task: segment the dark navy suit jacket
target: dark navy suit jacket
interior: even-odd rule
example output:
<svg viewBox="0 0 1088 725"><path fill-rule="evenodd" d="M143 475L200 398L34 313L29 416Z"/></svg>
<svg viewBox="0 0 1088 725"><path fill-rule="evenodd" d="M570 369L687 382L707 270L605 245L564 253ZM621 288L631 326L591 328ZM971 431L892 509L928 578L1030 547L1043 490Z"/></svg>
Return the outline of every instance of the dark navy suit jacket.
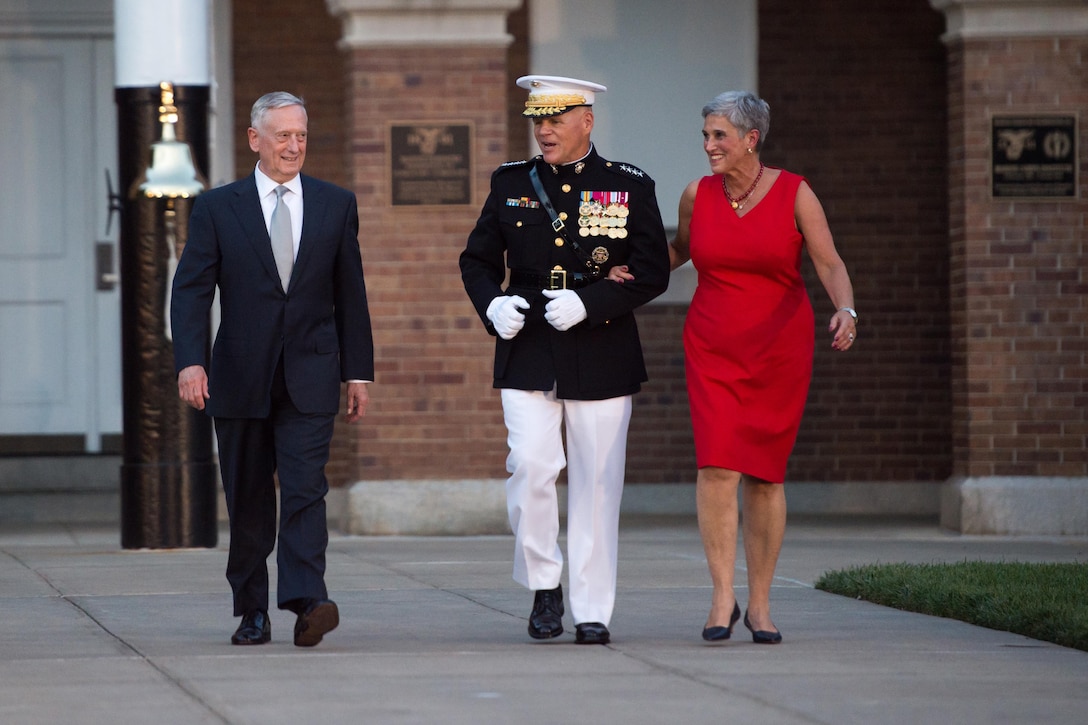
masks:
<svg viewBox="0 0 1088 725"><path fill-rule="evenodd" d="M301 176L304 208L301 241L288 289L282 290L253 174L243 179L205 192L196 198L189 222L188 238L173 280L171 314L176 371L197 364L208 370L210 398L205 409L213 417L262 418L270 414L272 377L282 354L286 384L293 403L302 413L337 413L341 381L374 379L374 348L358 239L358 210L354 193L305 175ZM221 321L213 348L209 350L210 310L217 285L220 291Z"/></svg>

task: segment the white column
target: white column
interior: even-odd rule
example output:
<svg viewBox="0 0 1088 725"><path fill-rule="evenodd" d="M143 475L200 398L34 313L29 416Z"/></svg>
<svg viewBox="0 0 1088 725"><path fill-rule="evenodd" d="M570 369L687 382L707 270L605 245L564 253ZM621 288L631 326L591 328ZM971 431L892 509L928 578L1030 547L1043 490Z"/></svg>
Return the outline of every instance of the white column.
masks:
<svg viewBox="0 0 1088 725"><path fill-rule="evenodd" d="M177 85L206 86L210 84L209 24L210 0L114 0L116 87L157 87L161 81L169 81Z"/></svg>

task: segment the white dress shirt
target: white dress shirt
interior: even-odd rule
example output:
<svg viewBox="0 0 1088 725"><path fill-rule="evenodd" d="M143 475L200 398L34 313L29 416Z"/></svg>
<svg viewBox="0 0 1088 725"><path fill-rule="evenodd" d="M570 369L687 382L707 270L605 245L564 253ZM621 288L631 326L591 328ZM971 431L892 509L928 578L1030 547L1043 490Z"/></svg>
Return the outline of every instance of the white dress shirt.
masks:
<svg viewBox="0 0 1088 725"><path fill-rule="evenodd" d="M283 184L289 191L283 195L283 200L291 214L293 249L293 256L297 259L303 222L303 193L300 175L297 175ZM263 211L266 230L270 229L271 217L276 205L277 197L275 190L280 184L271 179L261 171L258 163L255 172L255 177L257 188Z"/></svg>

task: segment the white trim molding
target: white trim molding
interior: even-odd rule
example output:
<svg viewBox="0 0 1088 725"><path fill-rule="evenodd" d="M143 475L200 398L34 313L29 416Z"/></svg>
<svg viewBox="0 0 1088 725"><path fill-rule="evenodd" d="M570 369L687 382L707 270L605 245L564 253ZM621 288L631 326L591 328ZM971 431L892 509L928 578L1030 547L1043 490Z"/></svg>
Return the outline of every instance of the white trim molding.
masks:
<svg viewBox="0 0 1088 725"><path fill-rule="evenodd" d="M479 480L401 480L357 481L347 489L346 501L336 502L344 507L341 512L329 501L329 520L340 519L342 530L351 535L489 535L510 533L505 500L505 481L501 479Z"/></svg>
<svg viewBox="0 0 1088 725"><path fill-rule="evenodd" d="M328 501L328 520L338 522L342 532L354 535L510 535L505 494L505 479L475 480L398 480L358 481L347 487L330 490ZM942 484L935 482L842 482L786 482L786 493L790 514L804 516L899 517L938 519ZM625 486L621 507L621 515L644 517L663 516L696 518L695 485L690 483L630 484ZM565 516L567 487L561 484L557 489L561 515Z"/></svg>
<svg viewBox="0 0 1088 725"><path fill-rule="evenodd" d="M1088 34L1088 3L1084 0L930 0L930 6L945 13L946 19L946 31L942 38L945 43L958 40L1040 36L1078 36Z"/></svg>
<svg viewBox="0 0 1088 725"><path fill-rule="evenodd" d="M341 20L344 34L338 45L345 49L399 46L508 46L514 38L506 31L506 16L520 5L520 0L325 0L329 13Z"/></svg>

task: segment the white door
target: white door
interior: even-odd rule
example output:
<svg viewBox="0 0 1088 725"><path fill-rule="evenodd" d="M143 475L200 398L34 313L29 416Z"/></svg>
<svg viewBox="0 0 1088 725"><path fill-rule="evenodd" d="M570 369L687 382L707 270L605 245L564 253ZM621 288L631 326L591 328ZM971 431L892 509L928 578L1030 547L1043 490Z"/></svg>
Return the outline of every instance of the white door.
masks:
<svg viewBox="0 0 1088 725"><path fill-rule="evenodd" d="M0 158L5 159L0 179L0 436L28 436L80 440L86 452L100 451L102 436L119 435L122 423L119 288L98 290L96 266L96 244L113 253L115 269L119 219L114 218L107 236L108 202L106 168L116 184L116 112L113 96L112 43L111 39L56 37L0 39Z"/></svg>

